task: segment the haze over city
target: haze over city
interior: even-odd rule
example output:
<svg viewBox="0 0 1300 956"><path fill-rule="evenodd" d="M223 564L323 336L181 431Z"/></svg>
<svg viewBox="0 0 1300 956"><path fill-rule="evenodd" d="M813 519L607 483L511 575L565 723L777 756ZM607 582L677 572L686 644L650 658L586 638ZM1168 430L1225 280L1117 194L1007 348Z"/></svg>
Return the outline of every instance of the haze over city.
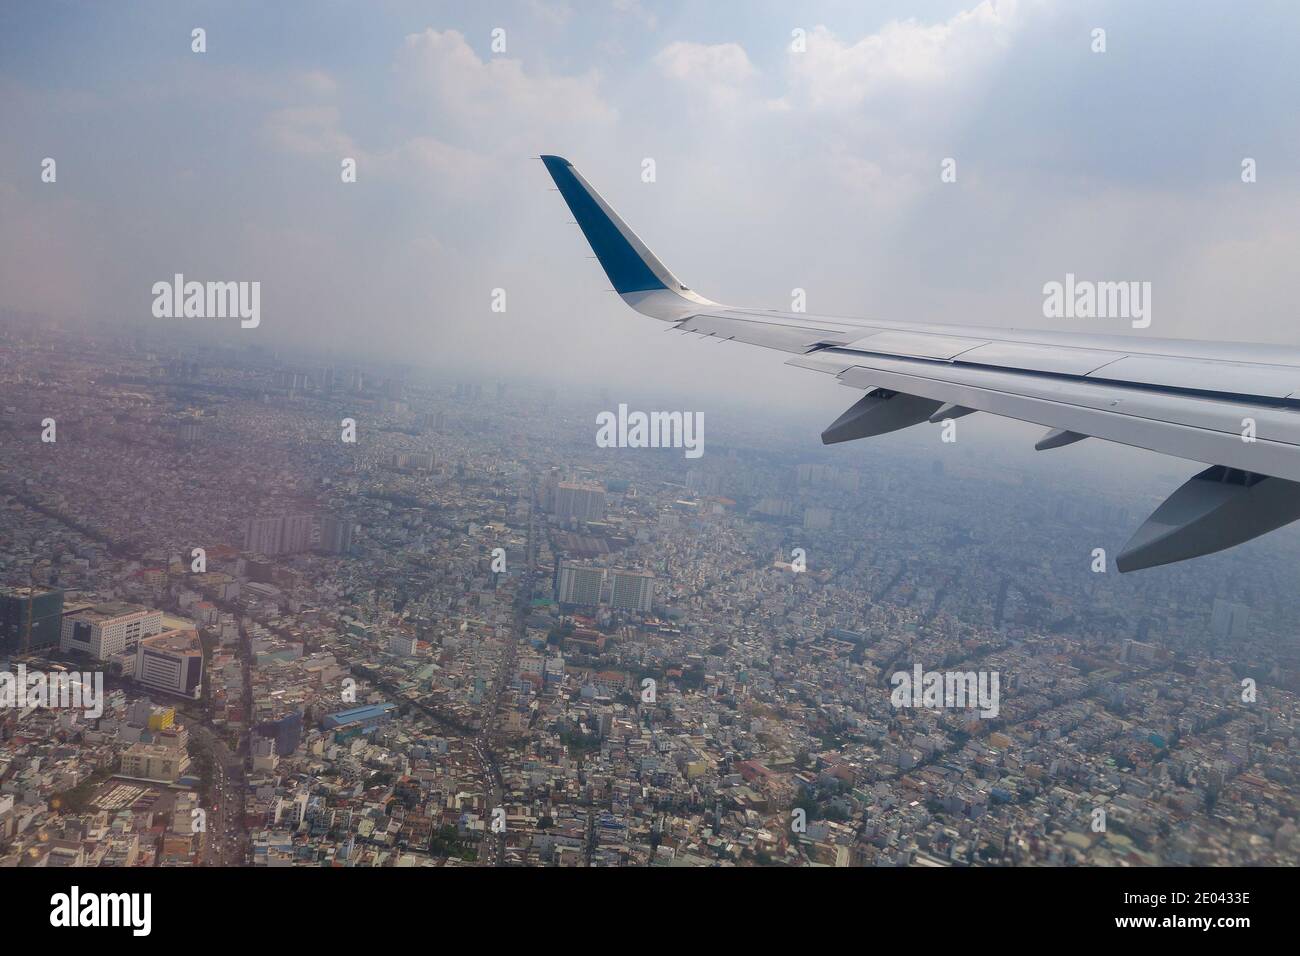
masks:
<svg viewBox="0 0 1300 956"><path fill-rule="evenodd" d="M566 380L601 377L616 362L620 382L697 383L714 358L623 315L535 157L545 151L572 158L679 275L718 302L787 309L793 287L807 290L809 312L917 321L1129 331L1126 321L1046 321L1041 286L1071 273L1151 281L1154 322L1142 335L1290 342L1292 265L1300 255L1296 58L1287 55L1300 13L1287 3L1263 4L1253 17L1210 5L1039 2L809 3L794 14L780 3L573 3L536 0L510 5L379 3L360 16L348 5L11 5L0 16L3 217L0 221L0 278L9 308L116 322L149 319L150 285L179 271L202 279L255 278L263 282L265 322L257 341L311 343L360 353L537 376L539 350L555 352L545 372ZM757 401L818 387L748 348L729 358ZM203 56L169 39L202 21L210 41ZM1104 23L1110 41L1103 57L1073 39ZM48 155L60 163L57 191L40 182L38 162ZM341 188L338 162L357 159L357 183ZM491 289L508 290L507 312L489 312ZM1258 160L1258 181L1241 183L1241 158ZM944 158L956 159L958 184L939 182ZM792 29L808 31L807 52L790 51ZM656 160L656 182L641 182L644 158ZM505 53L492 53L492 29L504 29Z"/></svg>

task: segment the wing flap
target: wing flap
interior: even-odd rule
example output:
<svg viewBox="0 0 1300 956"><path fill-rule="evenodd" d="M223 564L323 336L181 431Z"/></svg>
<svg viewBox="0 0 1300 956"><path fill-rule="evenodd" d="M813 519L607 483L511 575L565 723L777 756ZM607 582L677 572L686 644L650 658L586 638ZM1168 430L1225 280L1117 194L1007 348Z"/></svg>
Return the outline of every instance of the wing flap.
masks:
<svg viewBox="0 0 1300 956"><path fill-rule="evenodd" d="M807 353L829 345L845 344L860 335L861 329L848 330L832 323L765 321L760 318L743 318L707 313L701 313L686 318L677 327L684 330L790 352Z"/></svg>
<svg viewBox="0 0 1300 956"><path fill-rule="evenodd" d="M867 357L837 377L846 384L862 388L881 387L1025 421L1181 457L1300 481L1300 415L1291 410L1172 395L1074 379L1063 379L902 359ZM1256 420L1255 441L1242 441L1242 421L1246 416Z"/></svg>
<svg viewBox="0 0 1300 956"><path fill-rule="evenodd" d="M1283 399L1300 387L1300 370L1289 367L1160 356L1139 356L1129 355L1093 371L1089 377L1107 380L1166 387L1184 390Z"/></svg>
<svg viewBox="0 0 1300 956"><path fill-rule="evenodd" d="M1080 348L1009 342L991 342L963 354L962 361L973 364L1030 371L1038 371L1054 374L1084 376L1122 358L1122 353Z"/></svg>
<svg viewBox="0 0 1300 956"><path fill-rule="evenodd" d="M878 354L888 354L947 360L951 360L973 349L989 344L986 339L964 337L924 332L917 332L891 329L873 332L848 344L847 349Z"/></svg>

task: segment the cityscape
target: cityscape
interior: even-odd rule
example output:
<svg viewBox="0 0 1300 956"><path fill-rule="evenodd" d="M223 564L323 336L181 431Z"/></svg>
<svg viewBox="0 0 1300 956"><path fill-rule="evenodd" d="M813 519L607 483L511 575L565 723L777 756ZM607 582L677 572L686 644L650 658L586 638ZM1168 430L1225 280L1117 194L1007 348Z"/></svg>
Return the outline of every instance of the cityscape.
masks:
<svg viewBox="0 0 1300 956"><path fill-rule="evenodd" d="M1093 543L1117 540L1143 503L1097 487L1061 488L959 442L816 450L796 426L711 421L709 452L695 461L670 448L614 452L595 443L596 411L616 404L607 390L445 378L396 365L331 364L329 359L62 327L11 313L0 335L0 642L10 672L101 675L102 689L77 706L28 692L0 711L0 865L22 867L573 867L1294 865L1297 861L1297 536L1274 535L1267 560L1237 551L1124 579L1091 559ZM996 707L898 707L895 675L925 668L995 674Z"/></svg>

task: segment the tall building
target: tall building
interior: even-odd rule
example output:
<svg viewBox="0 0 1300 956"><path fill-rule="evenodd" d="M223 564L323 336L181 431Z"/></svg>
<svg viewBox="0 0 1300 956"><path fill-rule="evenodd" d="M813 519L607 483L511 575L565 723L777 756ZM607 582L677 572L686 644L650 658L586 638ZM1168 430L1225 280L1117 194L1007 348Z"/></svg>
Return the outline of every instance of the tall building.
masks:
<svg viewBox="0 0 1300 956"><path fill-rule="evenodd" d="M591 567L568 561L561 563L556 575L555 586L556 600L562 604L594 606L605 604L618 609L650 614L653 604L655 578L652 572Z"/></svg>
<svg viewBox="0 0 1300 956"><path fill-rule="evenodd" d="M258 735L270 741L272 751L279 756L288 756L294 753L301 741L304 723L303 711L295 709L275 718L265 721L257 727Z"/></svg>
<svg viewBox="0 0 1300 956"><path fill-rule="evenodd" d="M176 442L181 445L188 445L196 443L201 438L201 425L196 419L185 419L177 422L175 429Z"/></svg>
<svg viewBox="0 0 1300 956"><path fill-rule="evenodd" d="M390 466L398 469L424 471L432 471L436 464L436 456L431 453L408 453L400 452L389 455L389 462Z"/></svg>
<svg viewBox="0 0 1300 956"><path fill-rule="evenodd" d="M202 649L197 632L191 628L175 628L140 640L137 647L135 681L151 689L194 699L200 698L203 667Z"/></svg>
<svg viewBox="0 0 1300 956"><path fill-rule="evenodd" d="M1129 639L1122 643L1120 661L1141 663L1149 665L1154 662L1157 651L1156 645Z"/></svg>
<svg viewBox="0 0 1300 956"><path fill-rule="evenodd" d="M110 602L72 612L63 618L59 646L61 650L85 653L97 660L105 660L135 649L140 640L163 630L162 611L124 602Z"/></svg>
<svg viewBox="0 0 1300 956"><path fill-rule="evenodd" d="M63 589L36 587L0 588L0 653L26 653L36 649L51 647L60 643L64 597Z"/></svg>
<svg viewBox="0 0 1300 956"><path fill-rule="evenodd" d="M280 554L282 526L282 519L273 517L249 519L246 523L244 547L245 551L266 555Z"/></svg>
<svg viewBox="0 0 1300 956"><path fill-rule="evenodd" d="M1249 624L1250 610L1248 606L1216 598L1214 601L1211 620L1211 629L1216 636L1224 638L1238 638L1247 635Z"/></svg>
<svg viewBox="0 0 1300 956"><path fill-rule="evenodd" d="M349 520L329 515L322 517L320 525L319 548L324 552L336 554L347 554L351 552L353 545L354 524Z"/></svg>
<svg viewBox="0 0 1300 956"><path fill-rule="evenodd" d="M453 395L456 399L468 401L477 401L482 399L482 385L478 383L458 383L455 387Z"/></svg>
<svg viewBox="0 0 1300 956"><path fill-rule="evenodd" d="M604 518L606 503L604 488L598 484L570 482L562 482L555 486L553 512L558 518L571 518L587 521L596 521Z"/></svg>
<svg viewBox="0 0 1300 956"><path fill-rule="evenodd" d="M388 648L391 653L406 657L413 656L416 652L418 642L414 635L397 632L389 635Z"/></svg>
<svg viewBox="0 0 1300 956"><path fill-rule="evenodd" d="M308 551L312 546L315 521L312 515L301 514L275 517L253 518L246 521L244 551L270 556Z"/></svg>
<svg viewBox="0 0 1300 956"><path fill-rule="evenodd" d="M807 507L804 513L803 526L805 530L825 530L830 528L832 524L832 513L830 509L822 507Z"/></svg>
<svg viewBox="0 0 1300 956"><path fill-rule="evenodd" d="M304 552L311 549L315 527L315 518L311 515L290 515L283 518L283 530L281 543L282 553L290 554Z"/></svg>
<svg viewBox="0 0 1300 956"><path fill-rule="evenodd" d="M649 614L652 608L655 582L654 573L638 571L615 570L611 572L612 579L610 605L615 608Z"/></svg>
<svg viewBox="0 0 1300 956"><path fill-rule="evenodd" d="M604 580L604 569L588 567L568 562L562 562L558 572L556 586L556 596L559 603L596 606L600 603L602 587Z"/></svg>

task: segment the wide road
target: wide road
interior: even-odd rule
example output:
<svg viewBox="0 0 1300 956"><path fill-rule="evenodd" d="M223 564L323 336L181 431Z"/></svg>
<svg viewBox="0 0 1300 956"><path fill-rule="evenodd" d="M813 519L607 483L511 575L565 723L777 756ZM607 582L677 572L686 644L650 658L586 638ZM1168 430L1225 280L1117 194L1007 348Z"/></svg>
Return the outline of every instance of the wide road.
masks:
<svg viewBox="0 0 1300 956"><path fill-rule="evenodd" d="M244 815L245 785L245 771L243 758L230 750L223 739L202 723L187 723L187 730L197 738L212 757L214 766L212 795L213 807L207 822L208 830L202 864L212 866L239 866L248 862L248 837L242 825Z"/></svg>
<svg viewBox="0 0 1300 956"><path fill-rule="evenodd" d="M497 718L507 687L512 680L516 668L518 647L525 638L526 624L530 612L535 570L536 539L535 486L530 491L524 570L516 589L511 635L501 659L485 708L478 738L470 745L486 766L490 785L488 806L490 826L492 809L504 806L504 784L494 746L494 736ZM506 859L507 833L493 834L489 830L484 843L490 848L479 855L479 865L504 866Z"/></svg>

